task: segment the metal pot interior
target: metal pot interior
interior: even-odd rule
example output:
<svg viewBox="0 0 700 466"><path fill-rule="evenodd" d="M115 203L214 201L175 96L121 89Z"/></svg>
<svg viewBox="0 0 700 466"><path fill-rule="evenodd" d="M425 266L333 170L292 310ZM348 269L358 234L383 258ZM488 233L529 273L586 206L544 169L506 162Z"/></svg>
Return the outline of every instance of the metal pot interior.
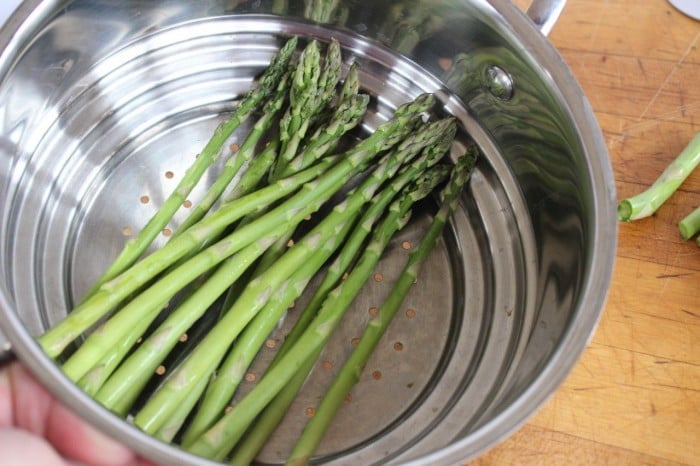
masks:
<svg viewBox="0 0 700 466"><path fill-rule="evenodd" d="M106 431L164 464L192 463L200 460L149 438L99 407L70 384L30 339L63 317L120 249L127 234L145 223L207 140L212 131L288 34L342 42L347 64L354 60L361 65L362 85L374 98L362 130L368 133L398 105L423 92L436 92L442 104L441 112L457 116L462 129L452 155L473 140L483 152L476 173L449 230L423 270L423 275L405 303L405 314L398 316L321 446L318 459L331 464L454 463L476 456L520 425L566 376L594 329L607 288L615 249L615 221L611 170L597 125L585 100L560 58L520 12L505 1L302 2L298 1L77 1L67 2L27 1L0 36L5 48L0 60L0 278L2 326L19 354L60 397ZM379 268L387 283L370 282L322 358L339 366L372 307L378 305L406 256L400 244L415 242L433 207L429 201L402 233ZM305 410L328 384L333 371L318 367L259 460L268 464L282 461L303 423ZM280 338L295 316L292 310L272 338ZM252 371L262 371L270 351L260 357Z"/></svg>

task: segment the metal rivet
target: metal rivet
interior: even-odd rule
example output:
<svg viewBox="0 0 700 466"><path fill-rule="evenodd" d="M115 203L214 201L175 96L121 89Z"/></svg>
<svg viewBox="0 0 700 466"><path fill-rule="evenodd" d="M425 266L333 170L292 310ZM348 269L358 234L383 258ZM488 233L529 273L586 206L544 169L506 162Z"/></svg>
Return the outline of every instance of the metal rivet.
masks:
<svg viewBox="0 0 700 466"><path fill-rule="evenodd" d="M486 69L486 84L490 93L497 98L503 100L510 100L513 96L514 89L513 85L513 81L510 75L503 69L495 65L492 65Z"/></svg>

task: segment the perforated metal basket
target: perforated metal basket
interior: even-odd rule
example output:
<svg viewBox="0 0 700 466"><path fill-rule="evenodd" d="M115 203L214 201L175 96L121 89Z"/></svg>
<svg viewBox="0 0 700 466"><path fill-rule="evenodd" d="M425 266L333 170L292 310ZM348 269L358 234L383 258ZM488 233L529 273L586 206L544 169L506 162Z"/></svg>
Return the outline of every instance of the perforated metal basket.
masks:
<svg viewBox="0 0 700 466"><path fill-rule="evenodd" d="M362 128L368 133L402 103L423 92L435 92L445 112L457 116L461 129L455 149L473 140L484 154L449 228L321 446L317 460L331 464L452 464L474 457L512 432L551 394L573 366L595 328L608 287L617 242L612 175L603 140L588 103L562 60L538 29L549 31L564 2L534 2L527 17L507 1L300 2L268 1L26 1L0 32L0 325L16 353L51 390L90 421L143 454L165 464L207 464L203 460L152 439L98 405L69 382L32 339L61 319L117 254L127 235L142 226L169 192L215 128L288 35L327 40L334 36L343 46L345 63L359 62L363 89L375 97ZM406 253L404 247L415 242L431 211L427 207L402 231L341 326L287 417L258 459L266 464L283 461L305 418L350 349L361 325L381 302ZM271 343L251 370L254 375L275 350ZM279 339L295 316L293 310L270 340Z"/></svg>

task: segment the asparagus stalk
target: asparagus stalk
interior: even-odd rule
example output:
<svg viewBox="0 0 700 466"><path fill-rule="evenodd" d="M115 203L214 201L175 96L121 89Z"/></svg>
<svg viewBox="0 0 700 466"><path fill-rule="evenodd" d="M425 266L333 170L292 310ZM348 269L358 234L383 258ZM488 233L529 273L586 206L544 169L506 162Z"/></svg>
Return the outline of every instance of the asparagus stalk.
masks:
<svg viewBox="0 0 700 466"><path fill-rule="evenodd" d="M310 168L291 177L283 179L238 200L227 204L180 236L113 279L101 285L91 298L77 307L60 323L39 337L39 342L46 353L51 357L56 357L79 335L95 323L111 309L158 274L187 254L198 249L201 244L217 237L229 225L244 215L260 209L296 190L301 184L306 183L295 196L253 223L225 238L208 249L215 258L229 252L227 245L233 248L231 254L255 239L256 230L271 228L292 218L299 219L312 212L308 207L320 196L329 197L355 175L363 170L375 155L393 146L409 133L420 120L422 114L430 109L434 103L434 97L430 94L422 94L413 101L398 107L392 119L379 126L373 134L346 152L339 163L333 165L340 156L329 157ZM324 176L313 183L306 182L325 172ZM186 278L191 279L186 267L180 281ZM205 267L201 260L201 255L199 267ZM205 265L210 268L216 263ZM240 239L246 240L239 244Z"/></svg>
<svg viewBox="0 0 700 466"><path fill-rule="evenodd" d="M318 251L297 271L284 288L278 291L276 297L259 313L237 341L232 352L220 369L218 378L212 383L202 404L183 439L183 445L187 446L210 426L222 412L238 386L245 370L250 364L267 337L290 304L300 295L311 278L335 249L338 243L328 244ZM360 221L349 243L344 246L342 255L354 255L371 228L397 193L410 181L415 178L424 170L435 163L442 157L454 137L454 126L446 132L444 139L437 144L425 149L421 158L410 165L386 188L374 197L369 208ZM327 287L321 291L324 297L331 287ZM347 232L343 231L338 237L345 238ZM289 336L285 341L284 348L290 341ZM317 291L313 297L317 297L321 294ZM436 171L433 176L440 178Z"/></svg>
<svg viewBox="0 0 700 466"><path fill-rule="evenodd" d="M310 127L316 128L319 126L319 122L325 122L330 120L332 115L337 109L341 105L349 99L359 94L360 86L358 67L354 61L350 66L339 92L334 97L326 108L319 113L311 122Z"/></svg>
<svg viewBox="0 0 700 466"><path fill-rule="evenodd" d="M253 424L245 433L239 443L232 452L229 463L236 466L248 466L253 462L256 456L263 447L282 420L315 365L323 350L322 346L315 349L309 357L298 366L297 373L292 376L283 389L278 392L255 419Z"/></svg>
<svg viewBox="0 0 700 466"><path fill-rule="evenodd" d="M212 360L227 350L231 342L266 303L274 289L282 284L318 246L340 232L344 224L353 213L369 200L385 178L393 175L405 160L419 151L427 144L431 144L438 140L444 132L454 124L453 120L448 119L426 126L412 135L393 152L382 161L354 192L308 234L271 267L267 271L250 282L234 305L222 318L195 350L186 363L179 369L182 373L182 377L175 377L175 383L165 385L136 416L134 422L145 431L151 433L157 431L196 380L211 373L214 369ZM304 216L313 209L299 207ZM312 203L318 197L305 200ZM284 208L278 215L288 211Z"/></svg>
<svg viewBox="0 0 700 466"><path fill-rule="evenodd" d="M318 92L313 101L313 118L321 112L332 100L335 94L336 87L340 81L342 62L341 49L339 43L335 38L332 37L327 48L324 67L319 79L319 87Z"/></svg>
<svg viewBox="0 0 700 466"><path fill-rule="evenodd" d="M273 123L274 119L284 103L289 85L289 76L284 76L280 81L273 96L265 105L263 109L263 114L256 122L237 152L227 160L220 175L197 205L192 210L187 218L173 233L173 237L177 236L200 220L211 208L231 182L243 165L251 159L260 140Z"/></svg>
<svg viewBox="0 0 700 466"><path fill-rule="evenodd" d="M309 302L277 352L276 359L282 356L304 331L313 319L320 308L326 296L339 281L351 264L366 238L370 234L372 226L379 218L397 193L424 170L431 167L439 161L452 143L456 129L454 127L446 133L445 138L436 144L425 148L421 157L402 171L382 193L375 198L360 222L360 226L356 228L339 256L335 259Z"/></svg>
<svg viewBox="0 0 700 466"><path fill-rule="evenodd" d="M323 24L330 23L339 5L339 0L305 0L304 17Z"/></svg>
<svg viewBox="0 0 700 466"><path fill-rule="evenodd" d="M302 152L287 164L281 176L288 176L306 167L337 146L341 136L358 124L365 112L369 101L369 95L358 95L352 96L345 94L345 99L333 114L330 123L318 129ZM254 274L254 276L265 270L283 253L293 232L289 231L287 235L279 238L276 243L272 245L262 258ZM350 81L349 86L343 85L343 92L346 93L353 89L359 89ZM232 297L238 290L233 287L230 294ZM270 178L274 180L277 175L272 173Z"/></svg>
<svg viewBox="0 0 700 466"><path fill-rule="evenodd" d="M366 110L369 100L369 96L354 96L349 94L350 91L358 89L356 77L349 76L346 80L342 92L345 99L332 117L330 123L318 129L304 149L288 165L282 176L289 176L306 167L336 147L342 135L357 125L360 121ZM293 232L289 231L287 235L280 237L277 242L273 244L255 269L253 276L257 275L263 271L282 254ZM223 308L228 308L235 298L242 291L241 286L235 284L229 291Z"/></svg>
<svg viewBox="0 0 700 466"><path fill-rule="evenodd" d="M86 393L94 397L105 382L132 349L134 343L140 337L145 334L152 322L150 319L143 319L130 333L128 337L121 340L116 345L103 355L100 361L87 372L77 381L77 385ZM158 310L149 310L148 314L151 315ZM163 303L158 309L162 308L168 303Z"/></svg>
<svg viewBox="0 0 700 466"><path fill-rule="evenodd" d="M617 210L619 221L632 221L650 216L672 195L689 175L700 163L700 131L695 136L679 155L668 166L654 183L646 190L629 198L622 200L618 205Z"/></svg>
<svg viewBox="0 0 700 466"><path fill-rule="evenodd" d="M345 78L339 94L337 106L341 105L359 93L360 85L360 81L358 67L356 63L352 63Z"/></svg>
<svg viewBox="0 0 700 466"><path fill-rule="evenodd" d="M378 229L372 241L347 279L330 293L318 315L293 347L280 359L279 363L271 367L255 388L206 432L197 439L189 448L190 452L212 459L221 460L228 454L254 419L298 371L305 361L323 347L340 320L343 314L371 274L387 244L395 232L407 222L411 206L415 200L411 194L407 194L392 204L386 217Z"/></svg>
<svg viewBox="0 0 700 466"><path fill-rule="evenodd" d="M287 383L284 390L277 394L258 417L253 426L246 434L244 439L234 452L232 458L232 464L240 465L249 464L257 454L281 420L308 376L323 348L319 347L300 367L296 374ZM376 219L373 213L368 212L360 222L361 228L356 230L352 238L345 243L341 256L336 260L331 268L337 270L341 265L349 267L350 260L361 246L362 241L370 232L366 227L370 226ZM422 193L418 195L414 195L416 199L431 191L439 182L447 177L449 170L444 166L439 166L426 173L427 179L417 181L417 186L423 186ZM309 325L308 322L293 326L295 330L300 330L294 335L288 335L273 361L272 365L276 364L293 346ZM330 289L318 289L311 302L305 309L300 319L308 317L312 321L321 302L328 296ZM337 275L330 270L324 279L324 283L328 283L327 277ZM330 283L335 286L337 281ZM314 305L315 299L319 306ZM322 299L318 300L319 295Z"/></svg>
<svg viewBox="0 0 700 466"><path fill-rule="evenodd" d="M442 204L432 223L424 235L418 247L411 252L407 262L392 290L376 316L370 320L359 342L339 372L317 408L314 417L309 421L286 463L288 466L307 465L318 446L347 393L358 382L364 367L417 278L422 264L436 244L458 203L460 193L472 173L475 157L470 153L459 159L450 181L442 194Z"/></svg>
<svg viewBox="0 0 700 466"><path fill-rule="evenodd" d="M288 165L282 176L287 176L305 168L337 145L339 138L345 133L358 124L365 112L369 100L368 96L357 96L348 100L338 111L329 125L319 129L319 132L312 137L308 146ZM289 230L287 234L279 238L266 252L256 270L254 276L267 269L284 251L293 231Z"/></svg>
<svg viewBox="0 0 700 466"><path fill-rule="evenodd" d="M292 276L280 286L267 304L255 317L236 341L231 351L217 371L217 375L210 383L204 398L186 432L182 441L183 446L188 445L211 426L223 412L243 378L245 373L267 338L290 305L298 298L307 286L309 281L340 244L355 222L351 220L346 223L338 236L326 241L322 247L316 250Z"/></svg>
<svg viewBox="0 0 700 466"><path fill-rule="evenodd" d="M290 176L306 168L331 151L336 147L341 137L359 124L366 111L369 101L369 95L357 95L349 98L342 103L330 118L330 122L317 130L303 149L290 163L282 175L282 178ZM248 169L243 175L240 180L225 200L227 202L238 198L252 190L262 179L267 171L273 164L279 148L279 139L274 139L251 163Z"/></svg>
<svg viewBox="0 0 700 466"><path fill-rule="evenodd" d="M231 202L247 194L256 189L276 159L280 144L278 137L275 137L251 162L249 166L224 200L225 203Z"/></svg>
<svg viewBox="0 0 700 466"><path fill-rule="evenodd" d="M697 207L696 209L681 220L678 225L681 236L683 239L688 240L700 231L700 207Z"/></svg>
<svg viewBox="0 0 700 466"><path fill-rule="evenodd" d="M134 402L154 371L176 345L180 336L198 320L225 290L242 275L245 271L288 226L281 226L227 259L209 278L160 324L150 337L146 339L132 355L127 358L97 394L95 398L106 407L120 414L125 414Z"/></svg>
<svg viewBox="0 0 700 466"><path fill-rule="evenodd" d="M270 65L259 80L259 85L247 93L238 104L231 116L216 129L215 133L183 177L173 192L166 200L163 205L136 237L129 240L117 258L107 270L95 283L85 296L89 297L97 292L101 285L111 280L134 263L146 250L151 244L154 238L162 231L207 169L217 158L222 146L229 137L263 100L273 93L275 88L282 77L296 47L297 39L292 37L273 59Z"/></svg>
<svg viewBox="0 0 700 466"><path fill-rule="evenodd" d="M154 437L167 443L171 442L180 429L206 389L208 382L207 378L202 378L188 394L181 404L177 408L165 425L154 434Z"/></svg>
<svg viewBox="0 0 700 466"><path fill-rule="evenodd" d="M127 336L132 328L143 318L156 316L143 316L143 309L153 309L153 303L159 303L169 299L176 293L198 277L243 248L265 236L269 232L283 225L292 228L310 214L318 210L325 201L344 185L357 167L350 156L326 172L325 176L305 185L301 191L287 201L250 224L240 228L177 267L140 294L86 339L79 349L64 364L62 368L67 376L76 380L80 378L119 341ZM117 289L122 293L125 286L123 280Z"/></svg>
<svg viewBox="0 0 700 466"><path fill-rule="evenodd" d="M208 333L209 329L215 324L218 319L214 319L217 310L212 308L206 312L212 315L205 315L192 327L186 333L186 341L182 344L183 346L174 358L170 358L164 362L167 372L166 376L160 379L158 383L152 389L146 388L146 393L150 394L158 391L162 385L168 381L179 366L181 366L191 352L192 348L196 347L204 336ZM198 402L208 383L207 379L203 379L188 396L163 426L155 435L158 439L168 442L172 441Z"/></svg>
<svg viewBox="0 0 700 466"><path fill-rule="evenodd" d="M152 279L158 274L191 252L199 250L201 244L218 237L227 226L245 215L258 210L283 197L297 190L305 183L316 178L333 166L338 157L328 157L312 167L291 177L280 180L224 206L164 246L143 259L111 280L102 284L92 296L75 308L65 319L38 338L40 344L49 357L56 357L78 336L93 325L113 308ZM256 235L255 226L238 235L250 239L254 239ZM217 248L222 248L228 240L224 240ZM279 222L286 221L283 215Z"/></svg>

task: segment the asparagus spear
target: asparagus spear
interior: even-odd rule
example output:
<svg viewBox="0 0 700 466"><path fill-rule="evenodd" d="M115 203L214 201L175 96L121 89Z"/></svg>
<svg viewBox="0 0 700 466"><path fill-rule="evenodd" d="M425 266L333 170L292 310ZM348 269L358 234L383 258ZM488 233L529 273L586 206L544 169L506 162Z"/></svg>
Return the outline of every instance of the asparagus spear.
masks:
<svg viewBox="0 0 700 466"><path fill-rule="evenodd" d="M353 77L352 67L341 92L343 100L332 116L330 123L318 129L316 133L312 136L307 146L288 165L282 176L289 176L306 167L336 147L341 136L359 123L366 110L369 100L368 96L351 95L350 92L357 91L357 76ZM281 237L269 250L252 273L252 276L256 276L263 271L282 254L292 234L291 229L288 234ZM241 285L234 285L229 291L223 308L228 308L235 298L241 291ZM242 223L246 223L248 219L244 219Z"/></svg>
<svg viewBox="0 0 700 466"><path fill-rule="evenodd" d="M340 156L327 157L312 167L291 177L283 179L222 207L210 216L202 220L178 237L113 279L105 283L86 301L74 309L65 319L42 335L38 341L49 357L56 357L76 338L127 297L169 266L192 251L198 250L201 244L219 236L226 227L243 216L261 208L295 191L302 183L306 183L298 193L259 219L234 232L181 265L167 276L174 278L162 286L179 287L175 290L166 290L173 294L200 274L256 239L259 234L286 222L298 222L312 212L317 200L327 199L350 179L365 168L375 155L392 147L407 135L421 119L421 115L432 107L435 98L430 94L422 94L412 101L397 108L392 119L379 126L373 134ZM99 353L93 355L94 360L89 366L80 369L87 372L100 357ZM179 276L174 272L180 270L183 274ZM306 182L326 173L314 181Z"/></svg>
<svg viewBox="0 0 700 466"><path fill-rule="evenodd" d="M155 438L165 442L171 442L180 429L206 389L208 381L206 378L202 378L188 394L181 404L177 408L168 421L154 435Z"/></svg>
<svg viewBox="0 0 700 466"><path fill-rule="evenodd" d="M173 237L177 236L200 220L211 208L231 182L242 166L252 158L258 143L272 124L277 114L281 109L289 87L289 76L284 76L278 84L275 93L263 108L263 114L256 122L237 152L227 160L220 175L197 205L192 210L187 218L173 233Z"/></svg>
<svg viewBox="0 0 700 466"><path fill-rule="evenodd" d="M299 296L319 267L337 247L339 243L333 243L333 250L327 242L325 247L315 253L293 276L260 313L255 318L237 341L232 352L219 370L219 375L211 385L203 402L183 439L183 446L189 444L212 424L221 413L235 391L245 371L259 350L267 336L288 307ZM446 131L443 139L437 144L425 149L424 154L410 165L386 188L374 197L369 208L360 221L349 243L344 246L342 255L349 255L346 249L352 249L352 256L360 246L365 236L397 193L410 181L415 178L424 170L438 161L443 155L453 139L455 127L453 126ZM345 238L347 232L343 231L338 237ZM439 177L436 170L433 176ZM320 296L317 291L313 297ZM286 338L285 347L290 340ZM347 230L351 226L348 221ZM324 291L330 291L329 286Z"/></svg>
<svg viewBox="0 0 700 466"><path fill-rule="evenodd" d="M318 315L293 347L280 359L279 363L271 367L255 388L205 433L198 438L188 449L198 455L218 460L223 459L230 451L253 420L298 371L305 361L323 347L340 320L343 314L371 274L387 244L395 232L407 222L411 206L415 200L410 193L395 201L390 207L387 216L377 230L369 245L347 279L330 293Z"/></svg>
<svg viewBox="0 0 700 466"><path fill-rule="evenodd" d="M305 0L304 17L323 24L330 23L339 4L339 0Z"/></svg>
<svg viewBox="0 0 700 466"><path fill-rule="evenodd" d="M280 144L278 137L275 137L251 162L249 166L224 200L225 203L231 202L247 194L256 189L276 159Z"/></svg>
<svg viewBox="0 0 700 466"><path fill-rule="evenodd" d="M274 166L272 179L280 178L290 160L296 155L299 145L305 136L312 121L331 100L340 77L342 59L339 43L333 38L328 47L323 71L318 75L312 73L317 70L305 62L306 56L302 56L294 77L294 81L290 96L290 107L280 122L280 134L282 145L279 157ZM312 41L303 55L310 49L309 61L319 60L317 42Z"/></svg>
<svg viewBox="0 0 700 466"><path fill-rule="evenodd" d="M672 195L689 175L700 163L700 133L699 131L685 148L668 166L654 183L646 190L629 198L622 200L618 205L617 211L619 220L624 221L632 221L650 216Z"/></svg>
<svg viewBox="0 0 700 466"><path fill-rule="evenodd" d="M431 225L426 232L418 247L411 252L407 262L392 290L376 316L370 320L359 342L339 372L317 408L314 416L306 425L291 454L286 463L288 466L307 465L346 395L358 381L365 365L418 276L422 264L436 244L448 220L456 208L460 194L471 174L475 160L474 155L468 154L459 159L450 181L443 192L442 204Z"/></svg>
<svg viewBox="0 0 700 466"><path fill-rule="evenodd" d="M86 295L88 297L97 292L101 285L116 277L134 263L146 250L179 208L206 170L216 159L224 143L238 127L264 99L272 93L286 70L295 48L298 40L294 37L289 40L274 58L260 79L257 87L251 90L243 97L230 117L218 127L210 140L160 209L135 238L129 239L117 258L107 270L96 282Z"/></svg>
<svg viewBox="0 0 700 466"><path fill-rule="evenodd" d="M370 97L366 95L352 95L348 94L359 89L356 76L350 76L344 85L341 94L342 101L332 116L331 122L317 130L303 151L287 164L281 176L288 176L304 168L338 145L340 137L359 123L366 110ZM265 270L282 254L293 232L289 231L287 235L279 238L276 243L272 245L263 257L253 275L256 275ZM239 290L235 287L230 290L229 296L232 298ZM279 174L272 173L269 178L274 180Z"/></svg>
<svg viewBox="0 0 700 466"><path fill-rule="evenodd" d="M49 357L56 357L64 350L66 346L105 315L113 308L161 272L192 251L197 251L202 243L217 238L226 227L246 214L253 212L297 190L305 183L316 178L333 166L338 157L329 157L310 168L291 177L276 182L222 207L209 217L203 219L190 229L111 280L102 284L90 298L72 310L65 319L38 338L40 344ZM249 230L244 235L255 238L255 232ZM225 241L218 246L223 247Z"/></svg>
<svg viewBox="0 0 700 466"><path fill-rule="evenodd" d="M362 95L348 100L338 111L334 116L332 121L312 137L307 147L288 165L282 176L287 176L305 168L337 145L341 136L358 124L365 112L369 100L368 96ZM254 276L263 271L281 255L293 233L290 229L287 234L279 238L266 252L256 270ZM276 175L271 175L273 180Z"/></svg>
<svg viewBox="0 0 700 466"><path fill-rule="evenodd" d="M382 161L354 192L343 202L334 208L328 216L270 268L250 282L234 305L222 318L195 350L180 370L183 376L174 378L175 382L164 386L135 417L134 422L146 432L156 432L196 380L211 373L215 368L212 361L227 350L231 342L245 326L266 303L274 289L282 284L318 246L340 232L344 224L354 212L370 199L383 180L393 175L403 162L428 144L432 144L441 137L444 132L454 124L453 120L447 119L426 126L403 142L396 151L385 157ZM312 210L301 210L304 216ZM311 203L317 198L307 199Z"/></svg>
<svg viewBox="0 0 700 466"><path fill-rule="evenodd" d="M87 372L77 381L77 385L87 394L94 397L97 392L112 373L131 350L133 345L132 341L138 339L139 336L144 334L151 324L150 320L144 320L133 330L134 338L126 338L121 341L101 358L99 362Z"/></svg>
<svg viewBox="0 0 700 466"><path fill-rule="evenodd" d="M191 352L192 348L196 347L202 339L216 322L214 315L217 310L213 308L207 311L210 315L205 315L192 327L186 333L186 339L181 349L174 358L170 358L164 362L167 372L165 377L161 378L154 388L149 390L147 386L145 393L151 394L158 391L162 385L168 381L179 366L183 364ZM172 441L174 437L179 431L206 388L208 381L203 378L163 426L155 435L158 439L168 442Z"/></svg>
<svg viewBox="0 0 700 466"><path fill-rule="evenodd" d="M318 129L311 138L309 142L299 154L288 163L280 176L285 177L305 168L322 156L338 144L341 137L350 130L357 126L365 113L369 102L369 96L363 94L350 97L337 108L333 115L330 123Z"/></svg>
<svg viewBox="0 0 700 466"><path fill-rule="evenodd" d="M233 347L213 378L199 407L181 442L185 446L194 440L211 426L219 416L232 397L248 368L264 343L267 337L287 309L301 294L315 273L341 243L353 225L354 221L347 221L338 235L327 241L309 257L294 274L279 287L263 309L255 317L236 341Z"/></svg>
<svg viewBox="0 0 700 466"><path fill-rule="evenodd" d="M234 452L232 458L232 464L241 465L250 463L272 433L281 420L308 376L323 348L319 347L302 365L285 386L284 390L277 394L258 417L253 426L246 434L244 439ZM363 239L371 232L365 229L373 222L374 215L368 211L360 222L362 228L357 230L353 238L346 242L340 256L331 267L334 273L341 266L349 266L349 262L360 247ZM423 193L431 191L439 182L447 177L449 170L444 166L439 166L426 173L427 179L417 181L417 186L423 186ZM289 334L273 360L272 365L276 364L290 349L309 325L308 321L294 326L294 330L301 330L295 334ZM318 289L313 299L305 309L300 319L314 320L315 314L323 299L327 297L330 289ZM330 282L326 279L337 275L329 271L324 279L324 283L330 283L334 287L337 281ZM425 194L419 194L416 199ZM340 273L344 272L344 267Z"/></svg>
<svg viewBox="0 0 700 466"><path fill-rule="evenodd" d="M422 171L432 166L439 161L452 143L456 129L454 126L439 143L425 148L422 157L411 165L406 167L400 175L374 200L361 221L360 225L349 239L341 254L335 259L312 297L277 353L276 359L281 357L303 332L319 310L326 296L350 266L365 239L371 231L371 227L383 213L396 194Z"/></svg>
<svg viewBox="0 0 700 466"><path fill-rule="evenodd" d="M358 67L357 63L353 62L349 68L339 94L338 99L337 106L341 105L359 93L360 85L360 81Z"/></svg>
<svg viewBox="0 0 700 466"><path fill-rule="evenodd" d="M688 240L700 231L700 207L697 208L681 220L678 225L680 233L683 239Z"/></svg>
<svg viewBox="0 0 700 466"><path fill-rule="evenodd" d="M282 178L290 176L306 168L331 151L336 147L341 137L359 124L366 111L369 101L369 95L351 95L344 99L329 119L328 123L318 129L310 139L308 143L290 163L283 173ZM228 202L245 194L257 185L267 171L273 164L279 148L279 139L275 139L268 147L252 161L250 166L224 201ZM354 81L351 76L353 68L351 69L345 83ZM345 85L342 92L347 92Z"/></svg>
<svg viewBox="0 0 700 466"><path fill-rule="evenodd" d="M288 226L281 226L227 259L212 275L162 322L149 338L145 340L133 354L129 356L98 392L95 398L106 407L120 414L125 414L148 381L152 373L176 345L180 336L198 320L215 300L242 275L245 271Z"/></svg>
<svg viewBox="0 0 700 466"><path fill-rule="evenodd" d="M292 77L292 83L289 106L282 117L279 125L281 146L280 153L280 158L289 157L288 152L296 150L288 147L293 135L299 131L306 131L301 126L307 124L310 111L313 107L313 102L319 89L319 82L321 62L319 46L317 40L311 40L300 55ZM280 163L279 159L276 164Z"/></svg>

